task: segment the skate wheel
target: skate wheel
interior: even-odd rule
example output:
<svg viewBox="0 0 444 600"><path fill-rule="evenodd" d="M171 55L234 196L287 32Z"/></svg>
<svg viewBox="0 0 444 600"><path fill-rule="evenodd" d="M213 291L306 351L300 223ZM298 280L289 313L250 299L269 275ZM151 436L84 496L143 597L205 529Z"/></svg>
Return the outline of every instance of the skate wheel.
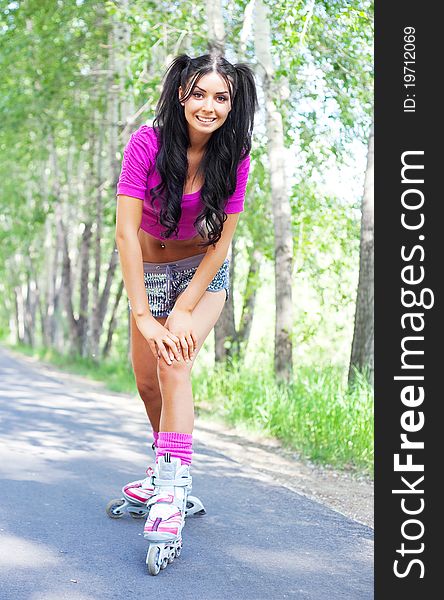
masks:
<svg viewBox="0 0 444 600"><path fill-rule="evenodd" d="M146 517L147 514L146 511L145 511L141 513L137 513L129 511L130 516L134 519L141 519L145 517Z"/></svg>
<svg viewBox="0 0 444 600"><path fill-rule="evenodd" d="M105 509L106 513L110 518L114 519L118 519L123 517L124 513L124 511L118 512L114 512L117 510L124 504L125 504L125 500L121 499L112 499L107 505Z"/></svg>
<svg viewBox="0 0 444 600"><path fill-rule="evenodd" d="M169 560L167 556L165 556L160 566L160 570L161 568L162 570L166 568L168 564Z"/></svg>
<svg viewBox="0 0 444 600"><path fill-rule="evenodd" d="M178 558L180 556L182 548L181 546L178 546L175 551L175 557Z"/></svg>
<svg viewBox="0 0 444 600"><path fill-rule="evenodd" d="M158 546L150 546L149 551L148 549L147 564L148 570L151 575L155 576L159 573L160 569L159 560L160 550Z"/></svg>

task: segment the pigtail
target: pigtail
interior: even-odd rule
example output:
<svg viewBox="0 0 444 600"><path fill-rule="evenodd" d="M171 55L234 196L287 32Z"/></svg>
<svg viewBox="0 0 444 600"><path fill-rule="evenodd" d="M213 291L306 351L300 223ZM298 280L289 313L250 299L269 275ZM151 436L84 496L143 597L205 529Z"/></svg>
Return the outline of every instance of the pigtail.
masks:
<svg viewBox="0 0 444 600"><path fill-rule="evenodd" d="M160 223L166 227L168 232L178 232L177 224L181 215L181 206L180 199L182 195L184 176L187 170L187 158L188 136L187 125L184 116L184 108L181 104L178 93L179 87L185 85L189 76L189 70L192 60L187 54L177 56L172 62L165 73L163 88L156 109L156 116L153 122L153 126L158 139L159 151L156 158L156 168L161 176L161 183L151 189L151 203L154 209L155 200L159 199L161 207L159 217ZM167 198L175 198L176 200L168 203Z"/></svg>
<svg viewBox="0 0 444 600"><path fill-rule="evenodd" d="M172 125L176 122L184 120L180 117L183 110L178 95L178 88L184 84L182 83L187 81L189 68L192 60L188 55L183 54L176 57L169 66L165 74L164 82L162 92L156 107L156 116L154 120L154 126L162 127Z"/></svg>
<svg viewBox="0 0 444 600"><path fill-rule="evenodd" d="M239 63L234 66L237 77L237 87L233 103L233 126L240 138L245 140L243 156L247 154L251 151L251 138L253 131L255 110L256 111L258 107L258 102L256 88L253 71L250 66L244 63Z"/></svg>

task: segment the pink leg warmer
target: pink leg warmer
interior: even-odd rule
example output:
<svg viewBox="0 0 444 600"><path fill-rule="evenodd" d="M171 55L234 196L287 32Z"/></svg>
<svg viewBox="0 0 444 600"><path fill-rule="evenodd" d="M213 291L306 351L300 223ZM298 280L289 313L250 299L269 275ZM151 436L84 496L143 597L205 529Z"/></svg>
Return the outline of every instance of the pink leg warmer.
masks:
<svg viewBox="0 0 444 600"><path fill-rule="evenodd" d="M156 461L167 452L169 452L172 456L180 459L182 464L191 465L192 455L192 434L188 434L173 432L159 432L158 443L156 453Z"/></svg>

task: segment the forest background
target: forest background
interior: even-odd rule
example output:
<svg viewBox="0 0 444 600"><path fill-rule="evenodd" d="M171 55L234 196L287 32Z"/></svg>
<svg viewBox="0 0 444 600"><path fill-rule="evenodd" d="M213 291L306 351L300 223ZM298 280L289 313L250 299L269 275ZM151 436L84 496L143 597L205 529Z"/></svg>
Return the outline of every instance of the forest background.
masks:
<svg viewBox="0 0 444 600"><path fill-rule="evenodd" d="M366 1L186 0L182 1L0 0L0 339L7 344L107 382L112 389L136 392L129 356L129 316L114 237L116 188L124 145L142 123L151 123L166 67L177 54L201 55L211 50L223 53L230 62L249 62L256 74L260 104L253 137L252 164L245 205L232 246L231 282L233 291L218 323L201 352L192 376L197 413L219 415L231 423L242 423L275 436L310 459L371 474L373 461L373 123L373 2Z"/></svg>

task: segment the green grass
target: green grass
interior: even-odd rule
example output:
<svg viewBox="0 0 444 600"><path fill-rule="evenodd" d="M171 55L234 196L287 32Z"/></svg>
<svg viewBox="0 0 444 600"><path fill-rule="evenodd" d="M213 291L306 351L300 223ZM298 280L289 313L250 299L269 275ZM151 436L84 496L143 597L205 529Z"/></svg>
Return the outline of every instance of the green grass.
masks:
<svg viewBox="0 0 444 600"><path fill-rule="evenodd" d="M264 432L281 440L284 444L312 461L369 475L373 474L373 396L371 388L362 375L357 374L353 389L347 389L345 370L338 367L312 366L298 366L291 385L277 386L270 367L260 364L253 370L234 364L228 371L219 365L213 371L194 369L193 374L193 391L197 413L221 418L231 425L241 424L255 431ZM25 346L14 346L13 349L51 363L67 371L102 381L112 391L135 393L136 389L132 370L128 361L102 361L99 365L86 358L64 356L48 349L31 349Z"/></svg>
<svg viewBox="0 0 444 600"><path fill-rule="evenodd" d="M363 377L358 374L353 389L347 390L344 368L332 367L305 366L297 368L292 385L278 387L275 382L270 369L264 368L256 370L234 369L228 374L221 369L216 369L210 377L201 372L194 378L193 387L196 406L202 405L205 410L221 416L231 424L246 424L257 430L267 432L313 461L372 475L373 471L373 398L372 389Z"/></svg>

